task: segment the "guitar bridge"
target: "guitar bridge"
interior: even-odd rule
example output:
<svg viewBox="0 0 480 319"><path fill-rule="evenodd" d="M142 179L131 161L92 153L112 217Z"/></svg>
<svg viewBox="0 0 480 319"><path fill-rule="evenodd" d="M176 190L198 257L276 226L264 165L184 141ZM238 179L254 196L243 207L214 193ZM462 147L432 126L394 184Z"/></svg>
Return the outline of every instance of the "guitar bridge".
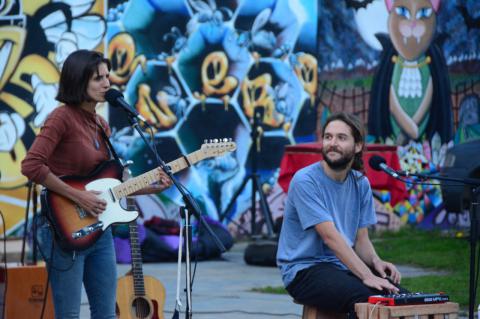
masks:
<svg viewBox="0 0 480 319"><path fill-rule="evenodd" d="M102 229L103 225L103 222L99 222L86 226L78 231L72 233L72 238L75 239L79 239L84 237L98 230Z"/></svg>

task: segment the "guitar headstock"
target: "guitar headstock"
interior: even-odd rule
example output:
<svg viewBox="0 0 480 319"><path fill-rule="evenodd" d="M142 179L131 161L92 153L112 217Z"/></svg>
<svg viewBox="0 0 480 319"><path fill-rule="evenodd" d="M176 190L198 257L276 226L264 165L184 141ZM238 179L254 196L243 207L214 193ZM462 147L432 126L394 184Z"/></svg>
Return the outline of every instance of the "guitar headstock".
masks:
<svg viewBox="0 0 480 319"><path fill-rule="evenodd" d="M214 157L223 155L227 152L231 152L236 150L236 143L231 140L233 139L222 138L224 139L215 139L205 140L200 149L204 157L205 158Z"/></svg>

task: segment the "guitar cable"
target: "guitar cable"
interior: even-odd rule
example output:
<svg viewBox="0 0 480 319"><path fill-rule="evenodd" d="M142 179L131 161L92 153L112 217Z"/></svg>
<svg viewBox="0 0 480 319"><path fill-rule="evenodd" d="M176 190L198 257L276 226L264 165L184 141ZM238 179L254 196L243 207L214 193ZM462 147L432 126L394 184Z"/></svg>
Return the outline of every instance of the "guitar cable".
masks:
<svg viewBox="0 0 480 319"><path fill-rule="evenodd" d="M143 122L150 130L149 134L150 138L150 145L151 149L154 154L156 162L157 162L157 166L163 167L163 165L160 165L164 162L160 158L157 146L154 142L154 132L152 126L147 122ZM196 245L196 251L194 261L195 259L193 273L191 274L190 285L190 290L193 291L193 284L196 272L198 261L198 254L199 240L197 240ZM189 195L192 199L194 198L190 191L182 184L177 179L177 185L183 189L185 193ZM191 204L198 207L193 208L197 210L200 215L200 208L199 210L198 205L195 201ZM193 311L191 303L189 305L190 311ZM201 227L201 221L198 219L199 227ZM171 179L175 179L172 174ZM191 252L191 247L190 250Z"/></svg>
<svg viewBox="0 0 480 319"><path fill-rule="evenodd" d="M52 227L48 220L45 220L44 222L48 223L49 231L51 232L52 238L50 256L50 258L46 258L46 256L39 243L38 236L38 232L35 232L37 237L37 247L43 259L43 260L47 261L49 260L51 261L47 263L49 266L49 268L59 271L63 271L62 272L70 270L73 266L76 258L76 252L74 249L72 252L72 262L68 267L64 268L59 268L54 266L53 263L53 254L55 246L55 242L56 242ZM40 216L44 214L42 213L34 216L34 219L41 218L47 218L44 216ZM37 228L37 221L35 221L35 225ZM40 223L42 223L42 222L41 220Z"/></svg>
<svg viewBox="0 0 480 319"><path fill-rule="evenodd" d="M478 282L480 270L479 268L480 262L480 245L477 246L477 251L473 250L474 256L472 257L474 261L475 271L473 282L473 296L470 296L474 303L477 296ZM425 178L414 176L408 175L408 172L405 172L407 176L396 178L408 185L417 185L438 186L442 186L442 183L438 182L424 182ZM453 187L465 187L465 184L448 183L448 186ZM469 239L475 241L475 245L477 245L478 238L479 236L477 232L477 238ZM435 179L434 175L427 177L431 179ZM476 209L474 206L473 211L474 215ZM476 227L478 228L479 226L477 223ZM473 235L470 232L470 237Z"/></svg>
<svg viewBox="0 0 480 319"><path fill-rule="evenodd" d="M374 304L374 305L370 311L368 318L368 319L372 319L373 317L372 318L373 313L376 308L380 303L380 301L378 301L378 302Z"/></svg>
<svg viewBox="0 0 480 319"><path fill-rule="evenodd" d="M197 311L193 314L204 315L214 315L239 314L252 315L261 316L265 316L278 318L281 317L287 317L291 318L293 317L297 318L301 318L301 315L291 312L293 313L277 313L257 311L249 311L237 309L231 309L233 310L217 311L213 311L215 310L210 311L206 310L207 311ZM173 314L173 312L169 310L164 310L165 315L166 314ZM180 317L178 317L172 317L172 319L176 319Z"/></svg>
<svg viewBox="0 0 480 319"><path fill-rule="evenodd" d="M22 241L21 258L20 262L23 267L25 264L25 257L26 245L28 229L28 218L30 208L30 204L32 200L32 189L35 187L33 182L29 180L26 185L28 187L27 194L27 199L25 213L25 217L23 231Z"/></svg>
<svg viewBox="0 0 480 319"><path fill-rule="evenodd" d="M6 294L8 286L8 279L7 262L7 258L6 237L6 228L4 216L2 211L0 209L0 216L2 220L3 231L3 235L4 257L3 259L4 263L4 288L3 292L2 311L2 318L5 318L6 298Z"/></svg>
<svg viewBox="0 0 480 319"><path fill-rule="evenodd" d="M75 251L73 251L72 258L72 262L70 266L64 269L56 268L58 267L53 266L55 242L54 235L55 234L51 233L52 237L50 255L51 258L47 259L41 247L40 242L38 239L38 233L37 231L38 227L38 223L42 223L37 220L40 218L44 218L43 222L48 223L49 230L48 231L52 232L52 231L51 226L43 213L33 215L32 227L34 227L33 233L35 234L36 238L36 245L44 261L46 261L47 266L46 268L47 272L47 275L45 287L45 293L43 298L41 314L40 315L40 319L44 318L49 289L50 285L49 283L50 273L52 269L59 271L67 271L73 267L75 260ZM47 262L48 260L51 262Z"/></svg>
<svg viewBox="0 0 480 319"><path fill-rule="evenodd" d="M475 277L474 280L474 289L472 299L474 302L476 299L477 295L478 281L479 277L480 253L480 244L477 249L479 250L476 252L477 256L476 255L477 260L475 265L476 271ZM473 240L478 241L478 235L477 233L477 238L474 239ZM472 236L471 233L470 236Z"/></svg>
<svg viewBox="0 0 480 319"><path fill-rule="evenodd" d="M4 256L3 260L4 264L4 285L2 305L2 318L5 318L6 313L6 301L8 285L8 268L7 257L6 236L7 238L5 220L3 212L0 209L0 216L2 221L3 231L3 236ZM48 284L49 280L48 276L49 272L47 272L47 278L46 289L42 305L42 310L40 315L40 319L43 319L45 306L46 304L46 299L48 295L48 289L49 285ZM37 214L34 213L32 224L32 230L36 236L36 223L35 225ZM24 235L24 240L22 246L22 259L21 263L24 265L25 241L26 233ZM29 195L27 205L27 213L29 208L30 197ZM38 240L37 245L39 248ZM26 231L26 227L24 231Z"/></svg>
<svg viewBox="0 0 480 319"><path fill-rule="evenodd" d="M43 319L44 317L48 295L49 287L49 282L51 266L51 263L47 263L46 272L47 270L47 276L45 286L45 291L42 303L42 307L40 315L40 319ZM40 244L38 240L38 234L37 229L38 229L37 225L38 221L38 214L35 214L32 221L32 229L34 235L35 233L35 239L36 245L42 256L42 257L45 261L47 260L44 255L41 249ZM52 243L51 258L53 257L53 241Z"/></svg>
<svg viewBox="0 0 480 319"><path fill-rule="evenodd" d="M198 238L199 236L197 235L197 240L195 244L196 247L195 252L194 261L194 265L190 286L193 291L193 283L195 278L198 261L199 245L200 241ZM189 190L181 184L179 182L180 187L182 187L186 193L188 193L193 199L193 196ZM200 231L200 227L202 227L202 223L200 221L196 221L198 222L198 228L197 233L201 232ZM193 214L191 216L195 217ZM193 238L193 234L192 232L192 236Z"/></svg>

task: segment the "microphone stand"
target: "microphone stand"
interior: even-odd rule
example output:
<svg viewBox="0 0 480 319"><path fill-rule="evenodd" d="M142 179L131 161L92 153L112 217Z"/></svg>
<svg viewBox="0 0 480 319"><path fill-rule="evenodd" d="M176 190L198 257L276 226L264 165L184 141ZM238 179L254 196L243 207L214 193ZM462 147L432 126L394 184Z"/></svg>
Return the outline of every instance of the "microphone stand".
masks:
<svg viewBox="0 0 480 319"><path fill-rule="evenodd" d="M475 281L476 259L475 261L478 232L479 228L479 217L480 211L478 207L480 202L480 179L467 178L463 179L443 176L420 174L404 172L397 172L400 176L409 177L409 176L416 177L423 179L436 179L442 181L457 182L469 186L470 188L471 199L470 204L470 270L469 287L469 319L474 319L474 308L476 296L476 285ZM409 182L399 178L398 179L409 184Z"/></svg>
<svg viewBox="0 0 480 319"><path fill-rule="evenodd" d="M207 223L200 213L200 208L192 196L186 192L185 187L179 183L175 177L174 177L170 167L166 165L154 148L148 141L139 126L138 120L136 116L130 112L125 112L128 116L128 120L131 127L137 131L144 142L155 157L159 167L168 175L174 185L182 196L185 205L181 210L186 213L181 217L185 220L185 224L189 225L189 217L193 214L213 239L216 245L222 253L226 251L226 248ZM187 227L187 231L190 235L189 237L187 233L186 244L186 263L187 275L186 284L187 303L186 308L186 318L192 318L191 301L191 293L192 289L191 284L190 260L191 246L189 242L191 239L191 229Z"/></svg>

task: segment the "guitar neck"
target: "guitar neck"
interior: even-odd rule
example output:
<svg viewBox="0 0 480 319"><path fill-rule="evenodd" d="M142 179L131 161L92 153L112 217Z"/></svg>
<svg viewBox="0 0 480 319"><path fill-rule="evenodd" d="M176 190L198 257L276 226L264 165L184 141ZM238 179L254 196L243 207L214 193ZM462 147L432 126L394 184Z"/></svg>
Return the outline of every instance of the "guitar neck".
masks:
<svg viewBox="0 0 480 319"><path fill-rule="evenodd" d="M158 181L160 178L160 171L156 168L149 171L127 181L111 189L117 199L125 197L142 189L153 183ZM192 165L205 158L201 150L197 150L184 157L181 157L167 164L171 169L172 173L175 173L188 167Z"/></svg>
<svg viewBox="0 0 480 319"><path fill-rule="evenodd" d="M133 278L134 292L136 296L145 296L145 289L143 271L142 265L143 261L142 258L138 232L138 227L135 221L129 223L130 237L131 250L132 264L132 274Z"/></svg>
<svg viewBox="0 0 480 319"><path fill-rule="evenodd" d="M236 149L235 143L230 141L226 141L219 143L215 139L214 143L203 144L200 149L185 156L183 156L167 164L173 174L188 167L206 158L210 157L223 155L227 151L232 151ZM124 170L124 179L128 178L126 182L112 188L111 190L116 199L127 197L127 207L135 209L134 199L127 196L144 188L160 179L160 171L156 168L134 178L130 178L131 175L129 170ZM132 264L132 272L134 284L134 291L136 296L146 296L142 264L141 248L139 240L138 227L135 220L129 223Z"/></svg>

